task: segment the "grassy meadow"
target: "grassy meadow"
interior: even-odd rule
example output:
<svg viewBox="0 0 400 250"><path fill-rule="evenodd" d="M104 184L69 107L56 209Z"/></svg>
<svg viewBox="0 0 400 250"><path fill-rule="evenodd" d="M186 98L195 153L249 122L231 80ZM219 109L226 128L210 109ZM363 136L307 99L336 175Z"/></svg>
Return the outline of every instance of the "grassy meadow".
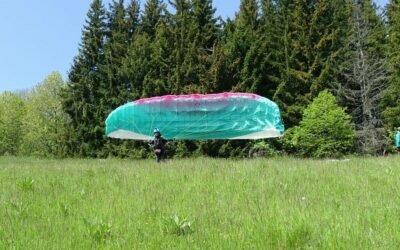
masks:
<svg viewBox="0 0 400 250"><path fill-rule="evenodd" d="M181 160L171 160L159 165L152 161L111 160L46 160L4 157L0 159L0 249L88 249L92 248L113 249L400 249L400 156L383 158L352 158L344 161L326 160L303 160L288 158L245 160L227 160L202 158Z"/></svg>

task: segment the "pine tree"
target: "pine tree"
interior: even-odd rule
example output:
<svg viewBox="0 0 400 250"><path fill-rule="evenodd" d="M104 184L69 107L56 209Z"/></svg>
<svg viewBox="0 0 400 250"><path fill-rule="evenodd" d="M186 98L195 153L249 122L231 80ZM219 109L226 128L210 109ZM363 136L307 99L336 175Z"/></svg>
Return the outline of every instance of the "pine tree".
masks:
<svg viewBox="0 0 400 250"><path fill-rule="evenodd" d="M224 30L220 34L213 48L211 56L207 57L210 66L208 78L204 84L206 92L237 91L244 91L245 87L240 85L241 81L241 71L247 54L254 40L257 36L257 30L259 26L258 4L256 0L241 0L240 9L233 21L228 19L225 24ZM199 151L208 155L225 157L242 155L248 143L244 141L235 142L221 141L218 143L211 141L205 141L197 143Z"/></svg>
<svg viewBox="0 0 400 250"><path fill-rule="evenodd" d="M74 59L72 67L69 73L69 81L66 90L63 94L63 106L66 113L70 116L72 120L71 124L73 129L73 141L71 144L71 151L80 156L96 157L98 150L102 147L103 137L103 130L98 128L104 123L104 113L101 106L101 84L104 78L102 71L105 65L104 48L105 26L105 10L101 0L94 0L87 15L87 20L82 32L82 40L80 46L78 55Z"/></svg>

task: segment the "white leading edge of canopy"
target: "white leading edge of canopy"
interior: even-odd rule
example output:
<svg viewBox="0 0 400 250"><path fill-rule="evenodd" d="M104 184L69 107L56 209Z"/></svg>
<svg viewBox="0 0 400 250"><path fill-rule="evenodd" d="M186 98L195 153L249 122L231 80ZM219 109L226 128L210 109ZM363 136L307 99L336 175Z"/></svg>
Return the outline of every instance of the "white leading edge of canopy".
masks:
<svg viewBox="0 0 400 250"><path fill-rule="evenodd" d="M116 130L108 135L108 137L122 139L143 140L149 140L153 139L153 137L141 134L140 134L125 130ZM232 139L239 139L237 140L244 139L259 139L272 138L281 137L282 135L278 130L274 129L269 129L262 131L242 136L231 138Z"/></svg>
<svg viewBox="0 0 400 250"><path fill-rule="evenodd" d="M120 130L122 129L118 130L117 130L109 134L108 137L120 139L124 139L141 140L149 140L153 139L153 137L140 134L125 130Z"/></svg>

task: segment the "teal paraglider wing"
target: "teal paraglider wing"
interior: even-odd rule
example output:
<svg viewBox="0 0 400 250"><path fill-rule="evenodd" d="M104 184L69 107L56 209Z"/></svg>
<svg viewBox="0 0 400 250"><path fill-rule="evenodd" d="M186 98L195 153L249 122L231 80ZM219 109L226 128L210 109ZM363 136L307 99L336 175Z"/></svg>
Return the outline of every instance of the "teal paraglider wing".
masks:
<svg viewBox="0 0 400 250"><path fill-rule="evenodd" d="M264 138L279 137L283 135L284 129L278 106L273 102L263 97L254 94L240 93L221 93L223 94L193 95L187 95L165 96L142 99L124 105L118 108L110 114L106 121L106 132L107 136L114 138L140 140L147 140L152 138L154 128L157 127L162 133L165 138L172 139L192 140L199 139L259 139Z"/></svg>

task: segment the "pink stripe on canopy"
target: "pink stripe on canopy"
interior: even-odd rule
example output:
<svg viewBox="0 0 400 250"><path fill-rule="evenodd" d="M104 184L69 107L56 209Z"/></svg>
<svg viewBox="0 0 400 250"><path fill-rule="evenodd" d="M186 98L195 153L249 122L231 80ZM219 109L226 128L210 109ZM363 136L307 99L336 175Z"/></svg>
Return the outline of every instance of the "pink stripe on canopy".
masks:
<svg viewBox="0 0 400 250"><path fill-rule="evenodd" d="M167 101L183 99L210 99L221 98L242 97L247 98L258 99L261 97L257 95L249 93L220 93L218 94L198 94L178 95L169 95L156 97L146 98L141 99L134 102L136 104L140 104L157 101Z"/></svg>

